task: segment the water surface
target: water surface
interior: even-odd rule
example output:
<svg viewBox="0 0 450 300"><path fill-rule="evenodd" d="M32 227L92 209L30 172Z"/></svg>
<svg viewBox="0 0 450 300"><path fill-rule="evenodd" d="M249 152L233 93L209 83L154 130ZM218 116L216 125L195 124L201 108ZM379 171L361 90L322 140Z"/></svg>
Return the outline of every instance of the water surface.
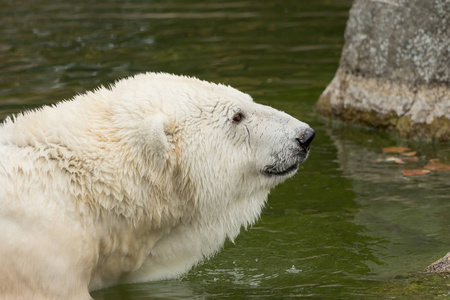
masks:
<svg viewBox="0 0 450 300"><path fill-rule="evenodd" d="M401 170L423 167L432 158L450 164L450 144L437 145L406 142L374 130L329 121L317 115L314 105L319 95L331 80L337 67L343 43L343 34L351 2L347 0L210 1L79 1L72 3L65 1L2 1L0 12L0 119L12 113L65 99L100 85L107 85L119 78L145 71L158 71L195 76L207 80L231 85L252 95L256 101L282 110L310 124L317 132L308 161L303 165L296 176L274 190L259 222L239 236L234 243L228 242L222 251L178 280L117 286L93 293L95 299L156 299L291 298L306 297L356 299L368 297L403 297L412 294L419 298L447 297L450 283L445 276L428 276L420 273L428 264L450 251L450 219L448 215L450 199L450 172L435 172L415 177L403 177ZM387 160L381 149L388 146L406 146L417 152L418 161L401 165Z"/></svg>

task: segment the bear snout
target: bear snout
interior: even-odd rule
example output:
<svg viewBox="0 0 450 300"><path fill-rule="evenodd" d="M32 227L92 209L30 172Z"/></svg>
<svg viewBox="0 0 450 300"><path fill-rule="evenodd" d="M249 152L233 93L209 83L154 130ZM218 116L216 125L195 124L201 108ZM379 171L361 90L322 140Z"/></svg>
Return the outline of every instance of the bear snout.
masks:
<svg viewBox="0 0 450 300"><path fill-rule="evenodd" d="M303 132L298 139L297 137L296 139L299 144L305 151L308 150L311 143L315 136L315 132L312 128L308 128L303 131Z"/></svg>
<svg viewBox="0 0 450 300"><path fill-rule="evenodd" d="M274 161L272 164L264 166L262 169L262 173L266 175L273 176L292 176L297 171L299 164L305 161L308 155L310 145L315 136L315 132L312 128L308 127L302 131L299 137L295 138L295 144L290 143L294 140L290 139L289 146L279 149L279 152L273 154Z"/></svg>

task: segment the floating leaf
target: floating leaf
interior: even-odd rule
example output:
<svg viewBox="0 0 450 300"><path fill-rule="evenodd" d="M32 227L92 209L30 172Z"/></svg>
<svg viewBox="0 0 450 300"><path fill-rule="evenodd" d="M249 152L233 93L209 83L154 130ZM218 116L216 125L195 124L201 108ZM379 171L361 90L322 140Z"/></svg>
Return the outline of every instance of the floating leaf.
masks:
<svg viewBox="0 0 450 300"><path fill-rule="evenodd" d="M412 156L414 157L407 157L403 158L404 161L409 162L418 162L419 160L420 159L416 156Z"/></svg>
<svg viewBox="0 0 450 300"><path fill-rule="evenodd" d="M432 163L424 166L425 169L439 171L450 171L450 164L438 163Z"/></svg>
<svg viewBox="0 0 450 300"><path fill-rule="evenodd" d="M397 158L395 161L395 163L400 164L405 164L405 163L401 158Z"/></svg>
<svg viewBox="0 0 450 300"><path fill-rule="evenodd" d="M400 147L385 147L387 148L383 148L383 152L386 153L401 153L412 150L410 148Z"/></svg>
<svg viewBox="0 0 450 300"><path fill-rule="evenodd" d="M411 169L409 170L403 170L402 173L405 176L414 176L426 174L431 172L430 170L422 169Z"/></svg>
<svg viewBox="0 0 450 300"><path fill-rule="evenodd" d="M417 151L413 151L411 152L405 152L401 153L402 156L406 156L408 157L415 156L417 153Z"/></svg>

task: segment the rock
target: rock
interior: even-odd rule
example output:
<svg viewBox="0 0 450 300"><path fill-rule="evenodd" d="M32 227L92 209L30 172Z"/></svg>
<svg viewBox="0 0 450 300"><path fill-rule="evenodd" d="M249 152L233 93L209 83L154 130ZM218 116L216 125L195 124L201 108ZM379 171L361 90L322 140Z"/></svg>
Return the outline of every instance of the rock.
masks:
<svg viewBox="0 0 450 300"><path fill-rule="evenodd" d="M317 102L318 111L326 116L352 122L356 122L392 131L404 138L438 141L450 141L450 0L355 0L351 9L345 33L346 42L342 54L339 66L334 78Z"/></svg>
<svg viewBox="0 0 450 300"><path fill-rule="evenodd" d="M437 273L450 273L450 252L440 259L428 266L425 270L426 272Z"/></svg>

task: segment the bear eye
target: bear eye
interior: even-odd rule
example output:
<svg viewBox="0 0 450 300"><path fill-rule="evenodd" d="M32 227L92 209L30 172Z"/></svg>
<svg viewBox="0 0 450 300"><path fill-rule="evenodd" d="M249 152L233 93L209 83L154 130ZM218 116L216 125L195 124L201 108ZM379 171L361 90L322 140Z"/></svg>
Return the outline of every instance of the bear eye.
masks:
<svg viewBox="0 0 450 300"><path fill-rule="evenodd" d="M234 123L238 124L239 123L243 120L244 116L243 114L239 112L240 113L237 113L234 115L232 119Z"/></svg>

